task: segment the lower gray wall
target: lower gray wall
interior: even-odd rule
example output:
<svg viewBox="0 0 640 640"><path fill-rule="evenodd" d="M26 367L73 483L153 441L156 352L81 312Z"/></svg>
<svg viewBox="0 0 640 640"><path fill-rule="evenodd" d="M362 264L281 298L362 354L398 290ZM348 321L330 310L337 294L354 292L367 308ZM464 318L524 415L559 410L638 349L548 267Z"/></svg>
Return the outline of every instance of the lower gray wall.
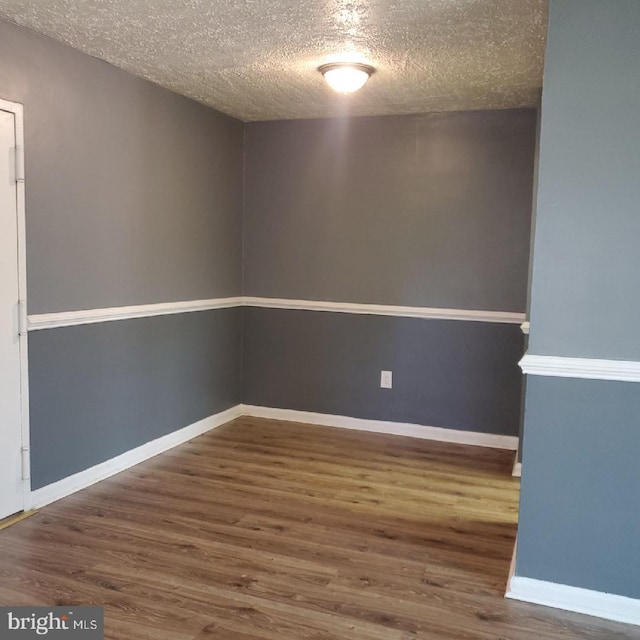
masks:
<svg viewBox="0 0 640 640"><path fill-rule="evenodd" d="M530 376L528 380L523 453L523 475L516 575L640 599L640 546L640 511L637 507L637 495L640 443L640 395L637 383Z"/></svg>
<svg viewBox="0 0 640 640"><path fill-rule="evenodd" d="M241 381L240 360L241 326L241 309L220 310L145 318L31 332L29 339L32 487L36 489L109 459L133 448L240 403Z"/></svg>
<svg viewBox="0 0 640 640"><path fill-rule="evenodd" d="M523 337L517 325L458 321L432 320L310 311L245 308L243 312L243 401L248 404L342 415L367 419L386 420L498 434L518 435L521 377L517 363L522 354ZM380 372L384 370L393 370L393 390L380 389Z"/></svg>

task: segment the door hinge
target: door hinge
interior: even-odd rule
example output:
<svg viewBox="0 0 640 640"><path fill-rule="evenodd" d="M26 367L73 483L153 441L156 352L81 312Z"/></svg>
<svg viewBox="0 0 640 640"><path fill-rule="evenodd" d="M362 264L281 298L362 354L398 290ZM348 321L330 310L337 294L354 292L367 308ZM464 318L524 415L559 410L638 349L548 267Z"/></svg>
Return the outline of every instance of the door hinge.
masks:
<svg viewBox="0 0 640 640"><path fill-rule="evenodd" d="M21 447L22 461L22 479L27 481L30 477L30 447Z"/></svg>
<svg viewBox="0 0 640 640"><path fill-rule="evenodd" d="M18 332L20 336L26 336L28 332L28 326L27 305L25 300L18 300Z"/></svg>
<svg viewBox="0 0 640 640"><path fill-rule="evenodd" d="M14 169L15 179L16 183L24 182L25 178L24 151L24 147L17 145L14 150L15 153L14 158Z"/></svg>

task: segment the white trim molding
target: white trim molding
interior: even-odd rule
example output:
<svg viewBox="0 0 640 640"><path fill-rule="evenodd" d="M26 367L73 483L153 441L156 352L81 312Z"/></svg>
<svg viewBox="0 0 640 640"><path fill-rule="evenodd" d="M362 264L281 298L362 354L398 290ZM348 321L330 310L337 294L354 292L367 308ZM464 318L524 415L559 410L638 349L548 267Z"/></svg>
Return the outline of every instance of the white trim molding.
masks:
<svg viewBox="0 0 640 640"><path fill-rule="evenodd" d="M512 476L520 478L522 475L522 463L517 460L517 456L516 454L516 459L513 466L512 471Z"/></svg>
<svg viewBox="0 0 640 640"><path fill-rule="evenodd" d="M70 476L30 492L24 510L41 507L63 498L136 465L242 416L248 416L360 430L432 440L512 450L517 450L518 438L514 437L479 433L393 422L368 420L323 414L240 404L125 452L113 458Z"/></svg>
<svg viewBox="0 0 640 640"><path fill-rule="evenodd" d="M458 320L495 323L519 324L525 320L525 314L521 313L494 311L455 309L423 307L368 304L338 302L252 297L243 297L243 305L249 307L318 311L357 314L391 316L426 319Z"/></svg>
<svg viewBox="0 0 640 640"><path fill-rule="evenodd" d="M247 416L333 427L412 437L422 439L486 447L516 451L518 447L518 437L512 436L465 431L455 429L427 426L409 423L363 419L336 415L250 405L241 405L241 413Z"/></svg>
<svg viewBox="0 0 640 640"><path fill-rule="evenodd" d="M130 319L204 311L242 306L242 297L229 297L204 300L174 302L118 307L29 315L28 320L30 331L40 330Z"/></svg>
<svg viewBox="0 0 640 640"><path fill-rule="evenodd" d="M525 374L543 376L631 382L640 382L640 362L617 360L593 359L553 356L526 354L520 361L520 367Z"/></svg>
<svg viewBox="0 0 640 640"><path fill-rule="evenodd" d="M144 444L106 461L31 492L30 497L30 503L25 509L42 507L87 487L138 464L222 425L241 416L240 404L229 409Z"/></svg>
<svg viewBox="0 0 640 640"><path fill-rule="evenodd" d="M640 625L640 600L612 594L529 578L514 575L510 579L505 597L512 599L579 613L624 623Z"/></svg>
<svg viewBox="0 0 640 640"><path fill-rule="evenodd" d="M28 510L30 495L30 424L28 338L26 321L27 297L26 253L26 217L25 194L24 155L24 110L22 104L0 99L0 109L14 114L15 138L15 166L17 229L18 269L18 299L19 333L18 337L20 357L20 399L22 478L22 490L24 511Z"/></svg>
<svg viewBox="0 0 640 640"><path fill-rule="evenodd" d="M515 575L516 562L517 552L517 532L511 559L510 564L505 593L504 597L507 598L509 597L510 586L513 579Z"/></svg>
<svg viewBox="0 0 640 640"><path fill-rule="evenodd" d="M521 330L523 334L528 335L530 332L530 322L528 321L524 321L520 326Z"/></svg>
<svg viewBox="0 0 640 640"><path fill-rule="evenodd" d="M250 297L233 297L116 307L29 315L28 320L29 331L41 330L139 318L239 307L251 307L296 310L318 311L357 314L391 316L412 318L469 321L508 324L521 324L525 314L509 312L417 307L283 299Z"/></svg>

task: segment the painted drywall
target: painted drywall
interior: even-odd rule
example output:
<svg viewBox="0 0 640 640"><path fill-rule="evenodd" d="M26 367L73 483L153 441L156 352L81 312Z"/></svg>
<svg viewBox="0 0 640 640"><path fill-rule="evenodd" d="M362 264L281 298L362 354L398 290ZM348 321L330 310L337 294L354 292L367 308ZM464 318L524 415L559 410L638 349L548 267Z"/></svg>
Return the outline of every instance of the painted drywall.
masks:
<svg viewBox="0 0 640 640"><path fill-rule="evenodd" d="M637 332L640 322L640 255L638 251L640 190L640 131L638 124L640 53L640 4L635 0L551 0L544 89L542 101L538 191L534 247L529 354L629 360L640 360ZM635 506L640 490L637 455L640 448L640 386L636 383L529 376L526 391L522 483L516 575L640 599L638 538L640 517Z"/></svg>
<svg viewBox="0 0 640 640"><path fill-rule="evenodd" d="M528 380L521 499L518 539L517 575L640 599L640 550L638 543L640 512L635 506L638 489L638 452L640 448L640 396L638 384L607 381L579 380L533 376Z"/></svg>
<svg viewBox="0 0 640 640"><path fill-rule="evenodd" d="M246 128L246 161L244 290L246 295L286 298L521 312L525 311L536 116L535 110L507 110L503 111L431 114L414 116L249 123Z"/></svg>
<svg viewBox="0 0 640 640"><path fill-rule="evenodd" d="M29 346L31 395L37 400L31 405L32 488L38 488L116 456L128 450L240 403L240 350L241 334L240 309L219 310L146 318L32 332Z"/></svg>
<svg viewBox="0 0 640 640"><path fill-rule="evenodd" d="M239 295L241 289L242 123L54 41L0 21L0 98L24 103L25 115L28 304L30 314Z"/></svg>
<svg viewBox="0 0 640 640"><path fill-rule="evenodd" d="M0 97L24 104L25 130L28 310L30 314L232 296L241 294L243 124L59 43L0 21ZM242 336L239 309L177 315L32 332L29 336L32 488L40 488L238 403L241 398L240 353Z"/></svg>
<svg viewBox="0 0 640 640"><path fill-rule="evenodd" d="M499 434L518 435L521 378L517 363L522 351L523 337L517 325L418 319L293 310L245 308L243 312L243 398L247 404L341 415L366 419L385 420ZM393 389L380 389L380 370L393 371Z"/></svg>
<svg viewBox="0 0 640 640"><path fill-rule="evenodd" d="M533 268L533 249L535 242L535 231L537 204L538 180L540 141L541 119L541 103L537 109L536 120L535 148L534 157L534 170L532 200L532 209L530 239L530 255L528 268L526 313L527 321L530 317L531 301L531 287ZM523 376L521 396L521 410L518 447L517 458L518 462L522 462L522 451L524 440L523 434L524 426L524 409L526 401L526 387L527 379ZM524 350L527 351L529 341L527 332L524 342Z"/></svg>
<svg viewBox="0 0 640 640"><path fill-rule="evenodd" d="M640 360L638 329L640 322L640 262L638 244L640 237L640 129L638 125L640 38L640 3L636 0L567 0L551 2L542 109L538 199L532 290L530 352L537 354L609 359Z"/></svg>
<svg viewBox="0 0 640 640"><path fill-rule="evenodd" d="M530 110L251 124L243 147L243 124L80 53L13 25L0 23L0 97L25 104L27 176L27 247L30 314L239 295L242 291L242 241L244 246L245 293L251 295L513 311L524 311L535 113ZM36 489L244 400L253 403L507 434L516 431L521 338L515 327L448 322L249 310L242 363L240 311L216 312L215 318L198 314L34 332L30 338L33 485ZM327 359L297 380L305 343L326 349ZM392 399L378 395L377 381L383 358L396 368ZM334 385L315 386L333 366L342 367ZM271 319L282 315L287 335ZM245 368L245 394L241 394L241 363ZM295 319L305 316L296 333Z"/></svg>
<svg viewBox="0 0 640 640"><path fill-rule="evenodd" d="M244 292L248 296L524 312L526 303L536 118L535 109L393 117L249 123L246 127L244 250ZM513 435L518 433L521 376L515 365L522 355L523 339L516 326L321 313L248 309L244 315L244 401L252 404ZM394 370L394 391L379 390L380 370Z"/></svg>

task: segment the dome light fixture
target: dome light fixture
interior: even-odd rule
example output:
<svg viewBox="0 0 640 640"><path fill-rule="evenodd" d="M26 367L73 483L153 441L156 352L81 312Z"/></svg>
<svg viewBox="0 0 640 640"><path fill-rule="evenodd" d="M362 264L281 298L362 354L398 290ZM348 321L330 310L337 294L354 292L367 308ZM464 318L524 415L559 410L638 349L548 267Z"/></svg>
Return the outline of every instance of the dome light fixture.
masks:
<svg viewBox="0 0 640 640"><path fill-rule="evenodd" d="M369 78L375 71L374 67L367 64L356 62L334 62L322 65L317 69L323 76L328 84L334 91L344 94L350 94L362 88Z"/></svg>

